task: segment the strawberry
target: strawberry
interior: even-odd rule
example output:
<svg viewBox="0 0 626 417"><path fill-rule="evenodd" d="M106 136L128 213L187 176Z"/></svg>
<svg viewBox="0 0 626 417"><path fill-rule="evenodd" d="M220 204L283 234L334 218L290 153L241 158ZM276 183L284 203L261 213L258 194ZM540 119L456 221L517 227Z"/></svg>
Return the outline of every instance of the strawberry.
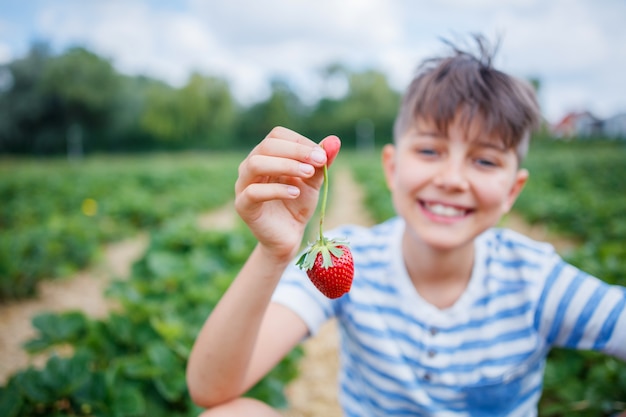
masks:
<svg viewBox="0 0 626 417"><path fill-rule="evenodd" d="M337 240L328 240L323 238L314 243L298 260L297 265L306 271L307 275L316 288L327 297L332 299L339 298L350 290L352 284L354 273L354 266L352 254L348 246Z"/></svg>
<svg viewBox="0 0 626 417"><path fill-rule="evenodd" d="M321 209L319 232L319 238L309 246L296 263L301 269L305 270L307 275L316 288L327 297L332 299L339 298L350 290L354 274L354 264L352 255L347 242L336 239L327 239L323 234L323 224L328 191L328 180L327 165L324 165L324 186Z"/></svg>

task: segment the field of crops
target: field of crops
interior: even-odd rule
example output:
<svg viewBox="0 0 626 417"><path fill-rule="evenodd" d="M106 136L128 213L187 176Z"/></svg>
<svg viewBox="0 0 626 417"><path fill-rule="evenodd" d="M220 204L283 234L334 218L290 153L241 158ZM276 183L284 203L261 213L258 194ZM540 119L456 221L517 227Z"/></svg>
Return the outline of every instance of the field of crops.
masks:
<svg viewBox="0 0 626 417"><path fill-rule="evenodd" d="M0 390L0 416L196 416L199 410L189 401L184 380L184 368L189 349L201 323L226 288L255 242L245 230L222 232L198 230L196 216L231 200L237 165L242 155L195 155L162 155L146 157L98 157L74 164L64 161L0 161L0 273L0 299L31 297L39 280L64 276L93 262L103 244L143 231L150 231L149 248L134 266L129 280L115 282L108 292L122 307L101 320L76 312L40 315L32 321L39 334L24 347L34 353L69 346L71 355L52 355L43 369L29 368L15 374ZM569 261L610 282L626 284L626 181L626 145L608 142L568 143L539 142L533 147L527 163L532 178L515 208L531 222L540 222L582 241L580 249L567 256ZM541 409L541 416L607 416L626 407L626 363L599 355L556 350L549 360ZM367 192L365 204L374 219L383 220L393 214L381 172L378 155L352 155L345 159ZM278 406L285 404L283 387L295 377L302 350L296 349L248 394Z"/></svg>
<svg viewBox="0 0 626 417"><path fill-rule="evenodd" d="M138 231L158 227L168 219L187 213L197 213L215 208L232 198L236 170L232 170L240 155L216 154L170 156L159 155L140 158L126 157L95 157L75 164L67 161L8 160L0 161L0 228L0 299L17 298L32 295L38 279L64 276L89 264L97 255L102 244L134 234Z"/></svg>

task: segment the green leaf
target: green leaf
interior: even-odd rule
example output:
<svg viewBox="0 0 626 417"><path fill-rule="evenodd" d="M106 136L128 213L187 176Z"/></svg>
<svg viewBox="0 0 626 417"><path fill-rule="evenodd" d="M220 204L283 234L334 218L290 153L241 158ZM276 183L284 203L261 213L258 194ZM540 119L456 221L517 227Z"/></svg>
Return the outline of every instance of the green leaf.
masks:
<svg viewBox="0 0 626 417"><path fill-rule="evenodd" d="M117 340L123 343L131 346L135 345L136 341L136 336L132 321L129 317L118 313L114 313L109 316L109 319L106 324L113 337Z"/></svg>
<svg viewBox="0 0 626 417"><path fill-rule="evenodd" d="M66 396L72 393L89 378L89 357L85 354L79 354L69 358L61 358L55 355L49 358L44 369L41 372L41 381L53 392L58 396Z"/></svg>
<svg viewBox="0 0 626 417"><path fill-rule="evenodd" d="M19 394L19 390L15 384L10 383L7 387L0 388L0 416L7 417L13 417L17 416L22 406L23 400Z"/></svg>
<svg viewBox="0 0 626 417"><path fill-rule="evenodd" d="M42 349L60 343L78 340L85 335L88 325L88 320L84 313L75 311L61 313L45 313L37 315L32 321L33 326L38 330L40 337L26 344L26 347L33 349Z"/></svg>
<svg viewBox="0 0 626 417"><path fill-rule="evenodd" d="M153 365L145 355L141 354L124 358L118 361L121 371L130 378L139 379L148 379L160 374L161 370L157 367Z"/></svg>
<svg viewBox="0 0 626 417"><path fill-rule="evenodd" d="M184 372L182 368L173 373L170 373L154 378L155 387L162 396L169 402L175 402L180 400L186 391L186 381Z"/></svg>
<svg viewBox="0 0 626 417"><path fill-rule="evenodd" d="M85 414L92 414L93 411L105 408L107 404L107 393L105 377L101 371L96 373L91 373L88 379L76 390L72 396L76 403L81 404L81 409L89 409L90 412L85 412Z"/></svg>
<svg viewBox="0 0 626 417"><path fill-rule="evenodd" d="M33 368L30 368L16 375L16 382L21 392L29 399L34 402L47 404L55 399L55 397L50 391L46 385L42 380L41 373Z"/></svg>
<svg viewBox="0 0 626 417"><path fill-rule="evenodd" d="M153 342L147 349L147 354L152 364L159 368L163 374L175 372L176 370L181 369L183 365L181 360L162 342Z"/></svg>
<svg viewBox="0 0 626 417"><path fill-rule="evenodd" d="M140 391L136 388L128 386L123 386L113 392L113 399L111 407L114 417L127 417L140 416L145 414L146 405Z"/></svg>
<svg viewBox="0 0 626 417"><path fill-rule="evenodd" d="M147 254L147 260L148 266L150 270L155 276L164 278L175 275L185 268L183 257L174 252L157 251Z"/></svg>
<svg viewBox="0 0 626 417"><path fill-rule="evenodd" d="M320 251L322 255L322 265L324 268L328 268L333 266L332 258L329 249L326 247L322 247Z"/></svg>
<svg viewBox="0 0 626 417"><path fill-rule="evenodd" d="M330 250L331 254L337 258L340 258L342 255L343 257L344 252L342 249L336 246L332 245L329 246L329 252Z"/></svg>
<svg viewBox="0 0 626 417"><path fill-rule="evenodd" d="M185 325L180 321L160 319L153 317L150 321L151 325L160 336L167 341L175 341L181 338L185 333Z"/></svg>

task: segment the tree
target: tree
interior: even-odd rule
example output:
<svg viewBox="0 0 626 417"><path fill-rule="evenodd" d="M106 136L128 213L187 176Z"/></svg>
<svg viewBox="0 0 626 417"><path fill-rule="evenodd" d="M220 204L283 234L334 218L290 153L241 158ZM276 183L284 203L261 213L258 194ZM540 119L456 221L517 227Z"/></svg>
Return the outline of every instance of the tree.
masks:
<svg viewBox="0 0 626 417"><path fill-rule="evenodd" d="M94 135L106 127L112 115L120 93L120 78L110 62L80 47L70 49L60 56L50 60L42 75L41 84L42 91L59 109L59 124L68 135L77 129Z"/></svg>
<svg viewBox="0 0 626 417"><path fill-rule="evenodd" d="M213 148L222 148L228 145L232 140L237 111L236 104L227 82L219 78L204 76L194 72L190 77L186 85L180 89L176 89L164 84L154 84L148 91L145 109L141 118L141 127L164 143L174 146L201 146Z"/></svg>
<svg viewBox="0 0 626 417"><path fill-rule="evenodd" d="M3 81L0 93L0 152L25 153L44 146L40 132L43 126L50 123L54 118L56 112L52 102L44 97L40 89L42 75L51 57L48 45L44 43L38 42L33 44L25 57L13 61L0 67Z"/></svg>
<svg viewBox="0 0 626 417"><path fill-rule="evenodd" d="M246 146L252 146L258 142L274 127L279 125L284 126L297 131L301 131L304 125L307 114L307 109L302 102L299 97L291 88L288 83L284 80L277 78L271 81L271 92L267 100L254 104L243 113L238 134L242 144Z"/></svg>
<svg viewBox="0 0 626 417"><path fill-rule="evenodd" d="M357 142L357 135L367 131L374 137L385 142L390 141L393 124L400 100L400 95L390 87L384 74L374 70L366 70L359 72L350 72L344 68L332 72L333 77L343 73L347 87L347 93L341 98L323 98L318 104L311 117L309 125L312 136L323 137L330 133L338 134L342 139L343 143L349 146L355 146Z"/></svg>

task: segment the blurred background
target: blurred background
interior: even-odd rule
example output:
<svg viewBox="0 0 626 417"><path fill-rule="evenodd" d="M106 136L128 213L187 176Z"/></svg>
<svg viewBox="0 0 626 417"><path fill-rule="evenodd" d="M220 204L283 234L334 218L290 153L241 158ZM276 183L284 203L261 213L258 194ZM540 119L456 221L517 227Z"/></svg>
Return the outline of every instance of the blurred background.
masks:
<svg viewBox="0 0 626 417"><path fill-rule="evenodd" d="M238 163L275 125L284 125L318 141L329 134L339 135L345 148L333 167L329 216L339 206L332 223L380 222L394 215L376 149L389 142L401 94L421 60L448 51L442 39L472 46L469 35L478 33L501 43L494 65L535 85L545 119L525 162L532 176L504 225L551 243L567 261L612 284L626 285L626 41L625 0L317 0L210 0L0 0L0 416L197 416L201 410L189 401L184 372L189 350L204 321L246 259L256 242L240 224L232 205ZM539 411L540 417L612 417L626 410L626 362L598 353L554 349L548 359ZM284 417L341 416L336 397L337 337L332 328L293 352L247 394L282 408Z"/></svg>
<svg viewBox="0 0 626 417"><path fill-rule="evenodd" d="M340 135L347 146L364 145L389 140L390 127L398 105L398 95L405 87L420 60L444 51L443 39L466 42L473 32L501 42L495 65L519 77L529 79L537 86L547 126L556 127L558 135L571 135L582 129L598 129L616 124L615 117L621 115L621 128L609 127L609 131L624 134L626 51L626 3L619 0L554 0L473 1L445 0L435 2L400 0L337 1L323 0L315 2L270 0L263 2L236 0L227 2L181 1L77 1L34 0L26 2L3 1L0 5L0 153L47 154L193 148L250 148L275 124L283 124L318 139L331 132Z"/></svg>

